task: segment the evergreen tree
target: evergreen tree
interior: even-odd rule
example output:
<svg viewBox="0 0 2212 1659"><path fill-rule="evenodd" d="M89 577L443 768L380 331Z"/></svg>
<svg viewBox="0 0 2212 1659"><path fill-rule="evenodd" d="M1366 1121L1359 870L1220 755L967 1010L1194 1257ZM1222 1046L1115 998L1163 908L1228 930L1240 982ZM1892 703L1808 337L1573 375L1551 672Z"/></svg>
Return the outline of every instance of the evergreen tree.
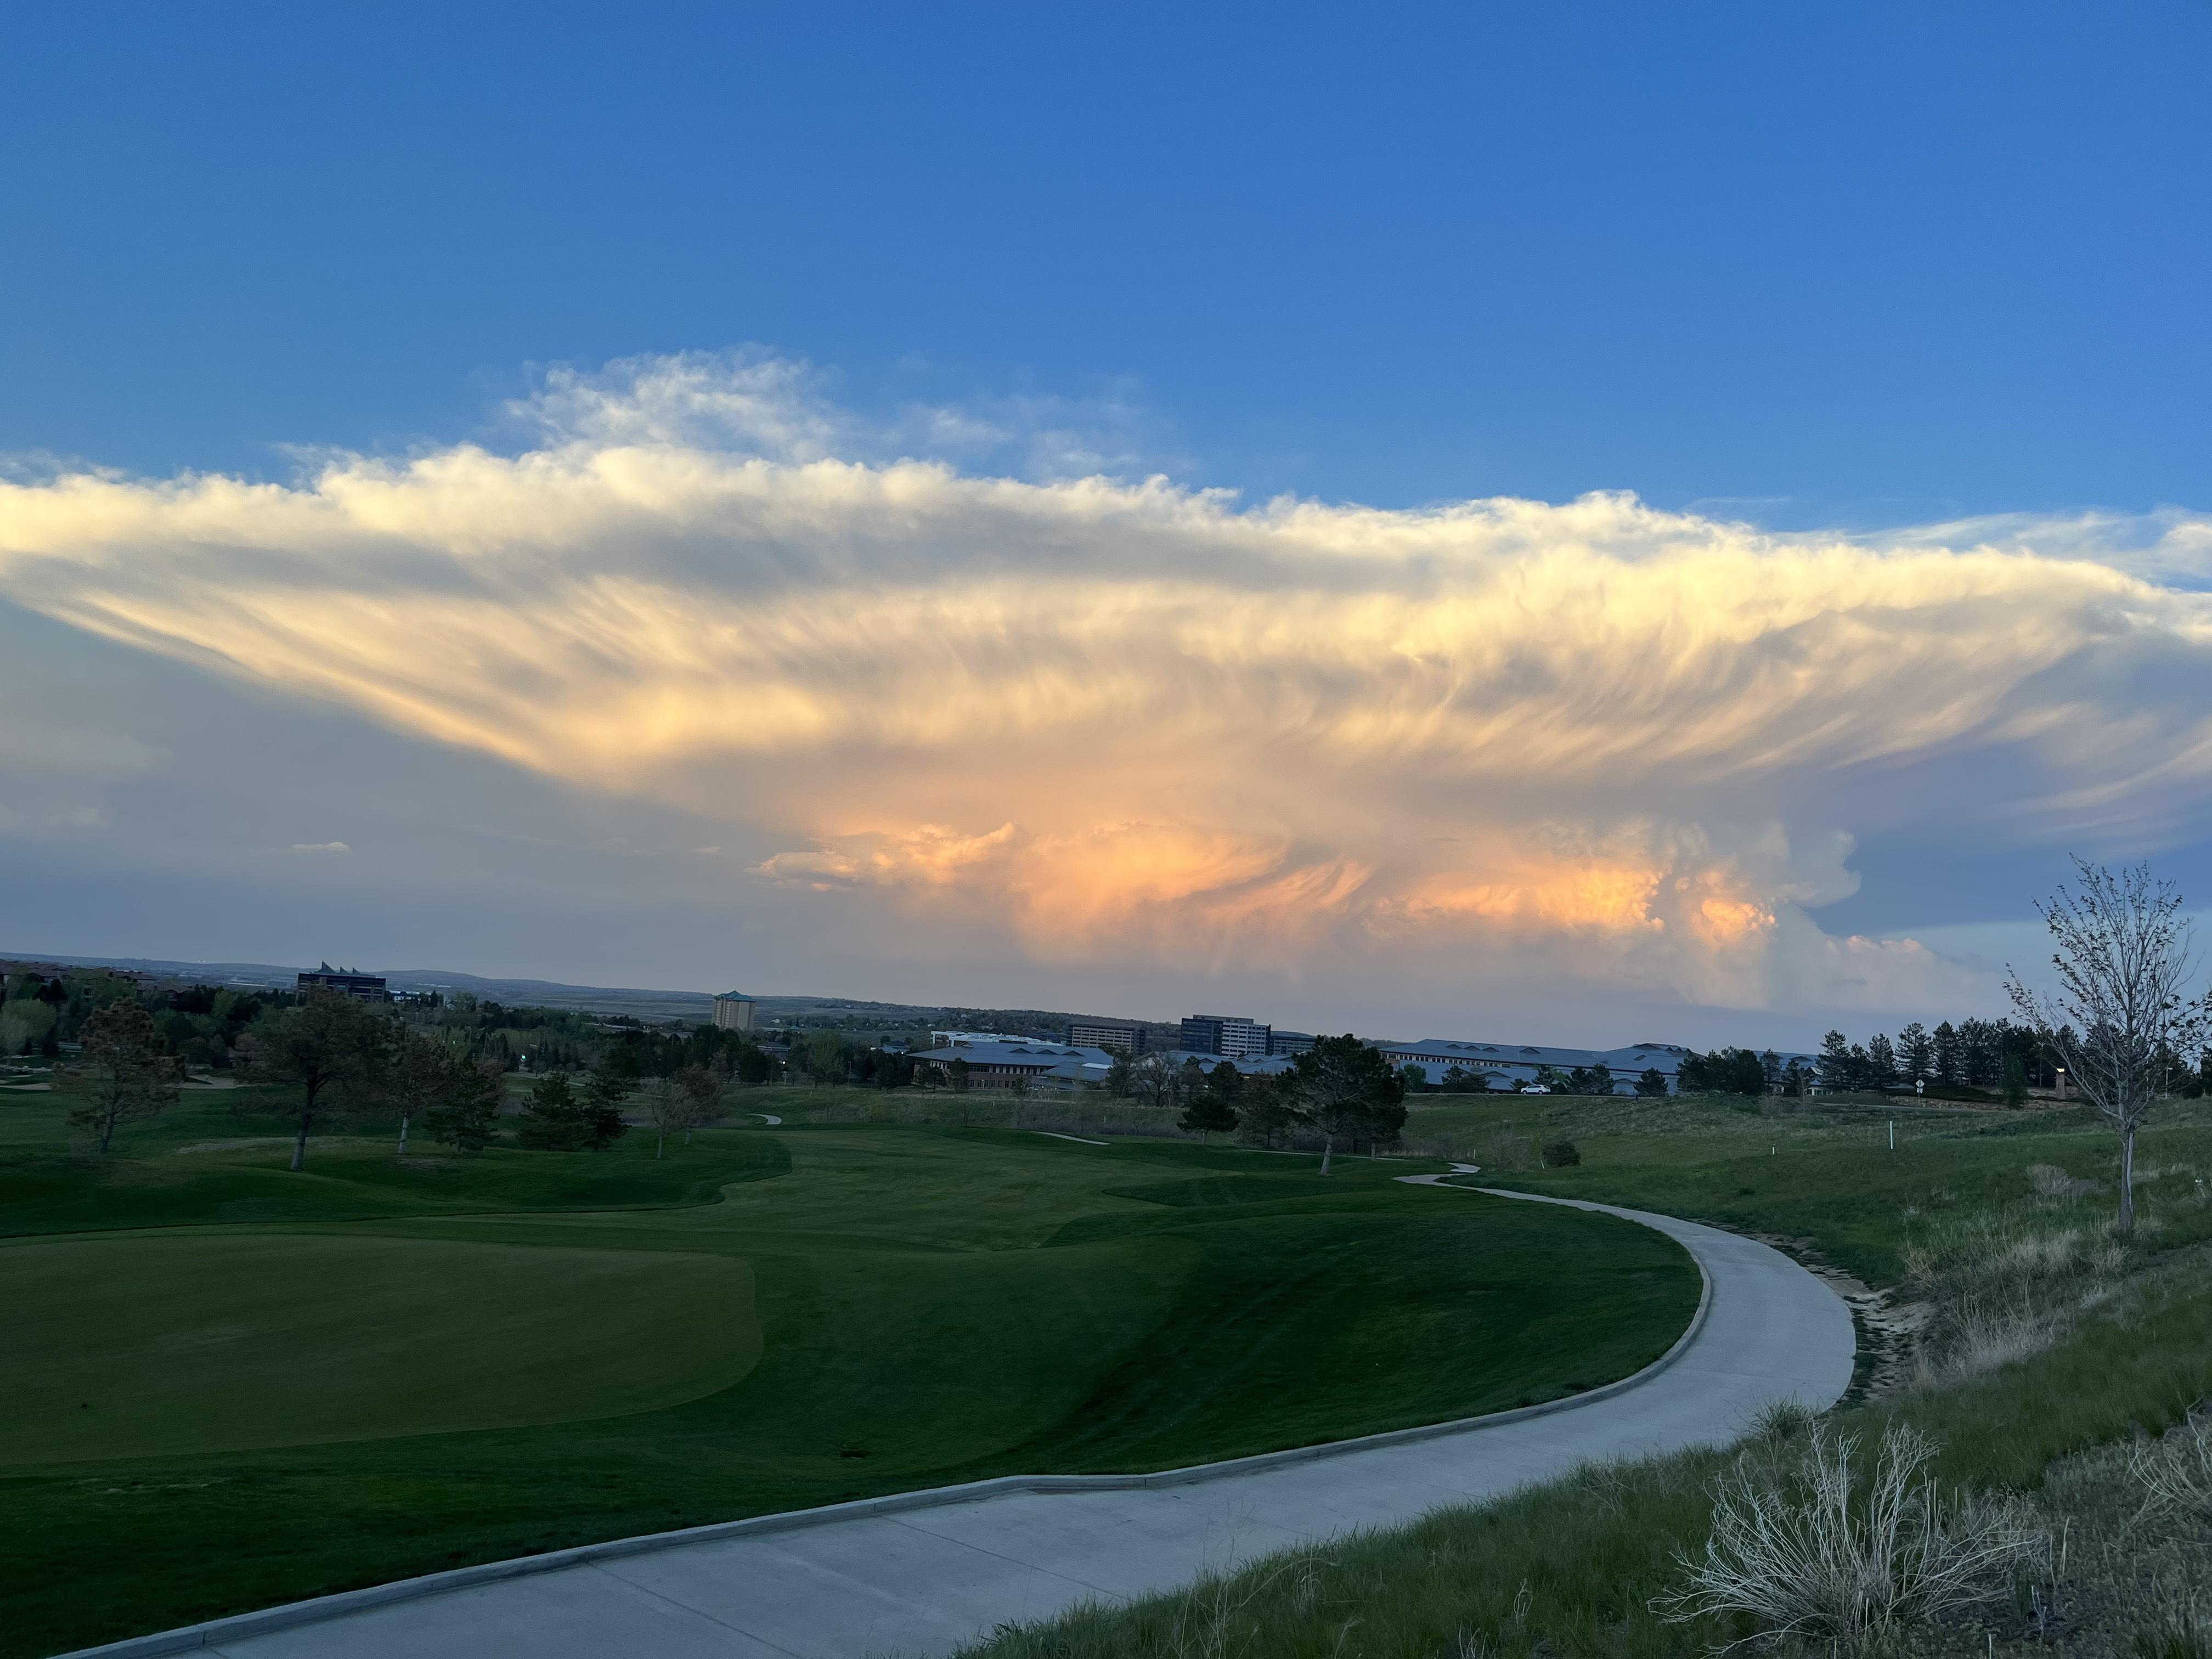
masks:
<svg viewBox="0 0 2212 1659"><path fill-rule="evenodd" d="M1635 1085L1635 1093L1641 1097L1663 1097L1670 1092L1666 1075L1655 1066L1646 1068L1638 1078Z"/></svg>
<svg viewBox="0 0 2212 1659"><path fill-rule="evenodd" d="M1340 1139L1393 1139L1405 1124L1404 1080L1376 1048L1348 1033L1341 1037L1319 1037L1312 1048L1298 1055L1285 1078L1284 1102L1296 1120L1317 1130L1324 1139L1322 1174L1328 1174L1335 1141Z"/></svg>
<svg viewBox="0 0 2212 1659"><path fill-rule="evenodd" d="M1200 1087L1192 1092L1178 1121L1182 1129L1209 1139L1212 1133L1233 1131L1238 1124L1238 1104L1244 1093L1244 1079L1232 1062L1224 1059L1208 1073Z"/></svg>
<svg viewBox="0 0 2212 1659"><path fill-rule="evenodd" d="M1822 1087L1832 1091L1842 1091L1853 1087L1856 1082L1848 1038L1839 1030L1832 1030L1823 1037L1817 1073Z"/></svg>
<svg viewBox="0 0 2212 1659"><path fill-rule="evenodd" d="M523 1121L517 1132L518 1144L532 1151L586 1151L594 1145L595 1127L587 1115L586 1103L576 1092L567 1073L550 1073L540 1078L531 1089Z"/></svg>
<svg viewBox="0 0 2212 1659"><path fill-rule="evenodd" d="M1934 1076L1940 1084L1954 1085L1962 1080L1963 1066L1962 1048L1958 1031L1948 1020L1939 1024L1932 1036L1932 1056Z"/></svg>
<svg viewBox="0 0 2212 1659"><path fill-rule="evenodd" d="M423 1133L431 1139L469 1153L478 1152L495 1138L497 1121L505 1103L506 1072L496 1061L472 1062L456 1056L452 1089L441 1102L424 1113L422 1122Z"/></svg>
<svg viewBox="0 0 2212 1659"><path fill-rule="evenodd" d="M1237 1128L1241 1139L1252 1145L1266 1147L1279 1146L1299 1120L1291 1098L1291 1075L1285 1073L1270 1080L1255 1079L1240 1099Z"/></svg>
<svg viewBox="0 0 2212 1659"><path fill-rule="evenodd" d="M1897 1061L1890 1039L1885 1035L1877 1033L1868 1041L1867 1048L1870 1072L1866 1086L1886 1090L1896 1082Z"/></svg>
<svg viewBox="0 0 2212 1659"><path fill-rule="evenodd" d="M1899 1031L1897 1042L1898 1056L1905 1083L1916 1083L1931 1077L1934 1073L1934 1050L1932 1040L1923 1024L1916 1020Z"/></svg>
<svg viewBox="0 0 2212 1659"><path fill-rule="evenodd" d="M614 1065L611 1054L586 1076L582 1090L582 1108L586 1122L591 1127L591 1145L596 1151L611 1144L627 1131L622 1121L622 1111L636 1085L635 1069Z"/></svg>

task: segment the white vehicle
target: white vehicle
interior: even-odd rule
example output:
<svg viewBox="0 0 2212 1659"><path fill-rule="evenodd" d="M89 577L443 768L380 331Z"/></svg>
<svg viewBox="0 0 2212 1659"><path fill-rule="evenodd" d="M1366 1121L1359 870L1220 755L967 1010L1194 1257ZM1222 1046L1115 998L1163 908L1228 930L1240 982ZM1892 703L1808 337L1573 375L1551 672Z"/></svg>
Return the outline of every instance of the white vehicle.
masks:
<svg viewBox="0 0 2212 1659"><path fill-rule="evenodd" d="M1532 1084L1521 1086L1518 1092L1523 1095L1547 1095L1551 1092L1550 1086L1538 1084Z"/></svg>

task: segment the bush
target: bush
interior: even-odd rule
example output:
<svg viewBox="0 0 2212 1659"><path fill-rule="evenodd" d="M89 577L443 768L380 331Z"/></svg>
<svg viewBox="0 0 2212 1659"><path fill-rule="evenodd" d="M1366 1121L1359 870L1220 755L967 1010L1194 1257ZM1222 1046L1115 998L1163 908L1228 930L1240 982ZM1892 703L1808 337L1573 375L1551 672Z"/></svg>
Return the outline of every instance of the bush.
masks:
<svg viewBox="0 0 2212 1659"><path fill-rule="evenodd" d="M1857 1437L1815 1425L1802 1453L1775 1478L1747 1456L1715 1486L1711 1532L1703 1558L1679 1557L1687 1585L1654 1603L1663 1616L1683 1622L1711 1615L1748 1614L1769 1639L1794 1637L1829 1643L1854 1643L1871 1632L1923 1621L1995 1599L2010 1587L2016 1571L2042 1555L2045 1542L2010 1505L1943 1497L1924 1469L1936 1455L1935 1443L1906 1425L1894 1425L1885 1433L1870 1478L1863 1481L1856 1465Z"/></svg>
<svg viewBox="0 0 2212 1659"><path fill-rule="evenodd" d="M1578 1165L1582 1162L1577 1146L1571 1141L1564 1139L1546 1144L1541 1150L1542 1164L1548 1168L1561 1168Z"/></svg>

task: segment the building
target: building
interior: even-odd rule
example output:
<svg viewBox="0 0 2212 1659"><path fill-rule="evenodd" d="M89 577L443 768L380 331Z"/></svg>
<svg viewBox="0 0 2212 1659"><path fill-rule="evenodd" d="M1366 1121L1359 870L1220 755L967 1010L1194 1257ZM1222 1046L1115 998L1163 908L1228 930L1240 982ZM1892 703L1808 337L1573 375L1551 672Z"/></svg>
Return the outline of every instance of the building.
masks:
<svg viewBox="0 0 2212 1659"><path fill-rule="evenodd" d="M932 1065L949 1079L953 1063L964 1060L967 1082L974 1088L1007 1088L1021 1083L1040 1091L1071 1092L1085 1082L1103 1083L1118 1056L1105 1048L1018 1039L958 1040L913 1055L918 1065Z"/></svg>
<svg viewBox="0 0 2212 1659"><path fill-rule="evenodd" d="M1367 1039L1394 1066L1419 1066L1429 1084L1440 1084L1453 1066L1472 1073L1486 1074L1492 1088L1515 1089L1534 1082L1544 1070L1566 1073L1601 1065L1611 1073L1617 1093L1629 1094L1645 1070L1659 1071L1672 1092L1680 1061L1691 1051L1680 1044L1644 1043L1604 1051L1547 1046L1426 1039L1417 1042ZM1814 1056L1785 1053L1776 1057L1785 1068L1793 1059L1809 1066Z"/></svg>
<svg viewBox="0 0 2212 1659"><path fill-rule="evenodd" d="M366 1001L381 1001L387 999L386 977L362 974L351 970L334 969L325 960L316 971L301 971L297 977L297 991L303 994L313 988L323 988Z"/></svg>
<svg viewBox="0 0 2212 1659"><path fill-rule="evenodd" d="M732 991L715 995L712 1001L712 1023L716 1029L750 1032L755 1029L756 999L744 994Z"/></svg>
<svg viewBox="0 0 2212 1659"><path fill-rule="evenodd" d="M1199 1015L1184 1018L1180 1024L1180 1047L1184 1051L1234 1058L1269 1054L1272 1028L1243 1017Z"/></svg>
<svg viewBox="0 0 2212 1659"><path fill-rule="evenodd" d="M1316 1040L1315 1034L1271 1028L1267 1052L1270 1055L1294 1057L1312 1049Z"/></svg>
<svg viewBox="0 0 2212 1659"><path fill-rule="evenodd" d="M1131 1023L1079 1019L1070 1022L1068 1044L1115 1050L1133 1056L1146 1052L1147 1035L1144 1025Z"/></svg>
<svg viewBox="0 0 2212 1659"><path fill-rule="evenodd" d="M969 1031L948 1030L932 1030L929 1039L933 1047L994 1043L1048 1043L1055 1039L1024 1034Z"/></svg>

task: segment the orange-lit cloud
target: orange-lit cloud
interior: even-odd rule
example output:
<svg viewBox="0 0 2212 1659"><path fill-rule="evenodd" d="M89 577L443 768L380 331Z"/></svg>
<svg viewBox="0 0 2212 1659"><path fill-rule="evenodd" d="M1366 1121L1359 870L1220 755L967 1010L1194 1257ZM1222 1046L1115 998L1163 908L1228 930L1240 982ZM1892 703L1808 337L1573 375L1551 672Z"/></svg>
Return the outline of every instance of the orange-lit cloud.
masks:
<svg viewBox="0 0 2212 1659"><path fill-rule="evenodd" d="M1869 810L1893 823L1936 811L2039 833L2127 817L2148 827L2193 811L2212 775L2212 608L2197 592L2212 547L2203 520L1996 521L1874 538L1775 535L1602 494L1559 505L1503 499L1394 512L1286 500L1254 507L1164 482L970 477L940 461L902 459L776 365L679 359L600 380L568 375L524 410L538 435L519 454L462 445L394 462L340 454L290 485L198 475L154 482L82 473L0 487L0 580L13 600L106 637L361 711L396 728L611 793L642 795L771 832L784 848L743 878L806 890L868 891L904 927L951 912L1001 920L1007 947L1032 956L1326 963L1511 950L1580 974L1742 1004L1912 995L1950 970L1917 946L1828 938L1809 911L1850 891L1849 833Z"/></svg>

